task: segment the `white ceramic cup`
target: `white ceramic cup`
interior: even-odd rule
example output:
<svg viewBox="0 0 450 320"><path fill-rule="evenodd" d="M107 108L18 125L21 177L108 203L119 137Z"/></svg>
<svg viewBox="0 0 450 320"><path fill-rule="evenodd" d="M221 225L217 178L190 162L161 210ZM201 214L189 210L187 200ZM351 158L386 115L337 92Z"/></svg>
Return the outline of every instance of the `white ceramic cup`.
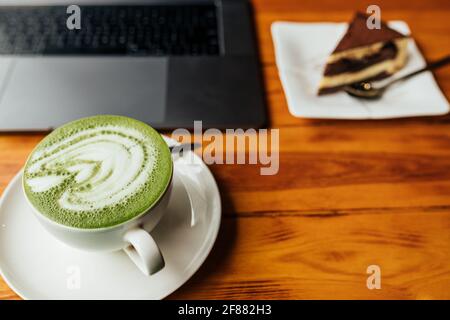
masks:
<svg viewBox="0 0 450 320"><path fill-rule="evenodd" d="M50 219L37 210L29 200L25 192L25 198L40 222L48 232L61 241L72 247L88 251L113 251L124 250L130 258L143 273L147 275L151 275L161 270L165 264L163 256L157 244L150 233L158 223L166 210L170 197L173 185L173 170L170 182L158 200L144 213L136 217L115 226L93 229L84 229L71 227L60 224Z"/></svg>

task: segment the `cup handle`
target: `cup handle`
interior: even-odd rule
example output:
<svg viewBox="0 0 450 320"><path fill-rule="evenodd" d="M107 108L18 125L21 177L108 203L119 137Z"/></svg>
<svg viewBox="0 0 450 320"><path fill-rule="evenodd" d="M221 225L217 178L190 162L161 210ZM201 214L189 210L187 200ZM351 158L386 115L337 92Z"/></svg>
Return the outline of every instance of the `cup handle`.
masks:
<svg viewBox="0 0 450 320"><path fill-rule="evenodd" d="M143 229L139 228L129 230L125 233L124 238L125 241L130 244L124 250L129 257L144 274L148 276L160 271L165 265L165 261L159 248L155 241L149 233Z"/></svg>

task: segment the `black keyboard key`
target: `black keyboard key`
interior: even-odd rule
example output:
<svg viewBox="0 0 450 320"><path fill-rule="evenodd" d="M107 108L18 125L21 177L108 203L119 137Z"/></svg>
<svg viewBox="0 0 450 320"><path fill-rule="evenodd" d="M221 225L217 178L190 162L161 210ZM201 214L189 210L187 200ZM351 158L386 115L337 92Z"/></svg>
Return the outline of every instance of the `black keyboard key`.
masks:
<svg viewBox="0 0 450 320"><path fill-rule="evenodd" d="M81 30L69 30L66 26L66 21L68 17L65 6L29 7L0 7L0 54L25 54L62 55L66 54L75 55L208 55L220 55L220 50L217 14L215 6L211 5L165 5L139 6L81 6Z"/></svg>

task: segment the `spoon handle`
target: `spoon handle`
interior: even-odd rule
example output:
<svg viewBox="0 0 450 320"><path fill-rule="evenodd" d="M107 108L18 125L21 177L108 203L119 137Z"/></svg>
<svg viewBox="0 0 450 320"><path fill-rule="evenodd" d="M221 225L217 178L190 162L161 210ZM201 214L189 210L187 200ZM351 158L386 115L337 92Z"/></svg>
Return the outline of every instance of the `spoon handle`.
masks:
<svg viewBox="0 0 450 320"><path fill-rule="evenodd" d="M433 62L427 64L425 67L406 75L395 80L392 82L396 82L408 79L416 75L426 71L430 71L446 65L450 63L450 55L448 55L444 57Z"/></svg>

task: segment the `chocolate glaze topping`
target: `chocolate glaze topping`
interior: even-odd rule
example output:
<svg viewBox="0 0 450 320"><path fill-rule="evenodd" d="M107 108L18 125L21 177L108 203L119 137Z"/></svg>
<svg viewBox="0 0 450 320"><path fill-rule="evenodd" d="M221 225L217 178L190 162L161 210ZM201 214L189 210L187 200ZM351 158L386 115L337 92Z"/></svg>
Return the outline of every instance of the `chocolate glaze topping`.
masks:
<svg viewBox="0 0 450 320"><path fill-rule="evenodd" d="M354 17L349 26L346 33L337 46L333 52L335 53L359 47L366 46L379 42L386 42L391 41L395 39L404 37L406 36L388 27L386 23L381 22L381 29L368 29L366 23L368 16L362 13L358 12Z"/></svg>

